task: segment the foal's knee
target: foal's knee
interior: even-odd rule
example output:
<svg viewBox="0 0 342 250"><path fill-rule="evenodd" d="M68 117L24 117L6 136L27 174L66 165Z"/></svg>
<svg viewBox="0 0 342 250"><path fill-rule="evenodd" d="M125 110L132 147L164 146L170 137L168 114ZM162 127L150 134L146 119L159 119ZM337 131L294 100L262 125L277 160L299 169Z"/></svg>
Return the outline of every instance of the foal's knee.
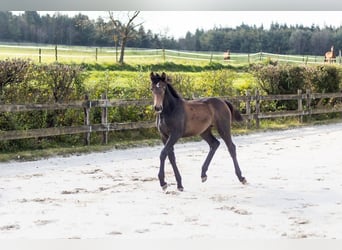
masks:
<svg viewBox="0 0 342 250"><path fill-rule="evenodd" d="M163 149L160 154L160 160L165 160L168 154L167 150Z"/></svg>

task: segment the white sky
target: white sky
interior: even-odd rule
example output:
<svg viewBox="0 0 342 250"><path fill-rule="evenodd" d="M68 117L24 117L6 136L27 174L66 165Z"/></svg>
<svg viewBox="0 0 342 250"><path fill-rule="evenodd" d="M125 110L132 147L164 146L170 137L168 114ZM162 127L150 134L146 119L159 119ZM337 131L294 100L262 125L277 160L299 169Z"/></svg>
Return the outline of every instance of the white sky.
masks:
<svg viewBox="0 0 342 250"><path fill-rule="evenodd" d="M160 33L167 36L172 36L175 38L185 37L187 31L194 33L197 28L202 28L205 30L211 29L215 27L229 27L233 28L242 24L253 25L260 27L262 24L266 30L272 22L274 23L285 24L290 25L301 24L305 26L317 25L321 27L328 26L338 27L342 25L342 11L143 11L139 14L137 22L143 22L143 25L146 31L149 29L156 33ZM100 16L105 19L108 18L108 13L104 11L59 11L62 13L72 16L80 12L81 12L93 19L95 19ZM39 11L40 14L45 14L48 12ZM54 14L53 10L48 13Z"/></svg>

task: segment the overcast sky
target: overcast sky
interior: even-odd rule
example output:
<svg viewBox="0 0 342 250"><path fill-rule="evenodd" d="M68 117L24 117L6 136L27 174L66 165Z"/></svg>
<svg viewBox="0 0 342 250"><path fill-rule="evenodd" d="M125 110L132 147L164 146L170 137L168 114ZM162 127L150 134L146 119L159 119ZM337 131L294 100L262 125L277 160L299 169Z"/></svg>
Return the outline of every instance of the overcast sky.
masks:
<svg viewBox="0 0 342 250"><path fill-rule="evenodd" d="M138 17L137 23L142 21L146 31L149 29L155 33L159 33L176 38L184 37L187 31L194 33L197 28L207 30L216 27L229 27L233 28L243 23L249 25L255 25L259 28L262 24L265 29L267 29L273 21L273 23L285 24L290 25L301 24L305 26L317 25L321 27L328 26L338 27L342 26L342 11L142 11ZM104 18L108 18L108 13L103 11L83 11L83 13L93 19L95 19L100 16ZM61 13L73 16L81 11L60 11ZM45 14L48 12L39 11L40 14ZM50 10L49 14L54 14L54 12Z"/></svg>

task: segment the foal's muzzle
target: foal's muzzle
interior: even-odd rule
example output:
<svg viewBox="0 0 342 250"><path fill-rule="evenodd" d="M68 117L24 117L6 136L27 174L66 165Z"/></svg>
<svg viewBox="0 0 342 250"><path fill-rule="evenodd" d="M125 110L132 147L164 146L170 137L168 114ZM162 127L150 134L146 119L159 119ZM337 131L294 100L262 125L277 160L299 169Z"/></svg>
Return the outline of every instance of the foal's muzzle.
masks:
<svg viewBox="0 0 342 250"><path fill-rule="evenodd" d="M163 106L154 106L154 109L156 113L161 113L163 109Z"/></svg>

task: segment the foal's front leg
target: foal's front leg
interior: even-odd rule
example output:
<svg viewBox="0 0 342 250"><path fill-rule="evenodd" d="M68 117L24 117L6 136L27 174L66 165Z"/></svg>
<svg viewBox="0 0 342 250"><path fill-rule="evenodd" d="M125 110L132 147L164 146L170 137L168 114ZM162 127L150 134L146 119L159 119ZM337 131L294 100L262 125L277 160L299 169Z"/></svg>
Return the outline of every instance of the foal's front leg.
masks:
<svg viewBox="0 0 342 250"><path fill-rule="evenodd" d="M183 191L184 189L182 185L182 181L181 176L179 172L178 168L176 164L176 160L174 152L174 147L172 146L168 155L169 160L172 166L175 176L177 184L177 188L179 191Z"/></svg>
<svg viewBox="0 0 342 250"><path fill-rule="evenodd" d="M158 176L160 183L160 185L164 191L167 187L167 183L165 181L165 161L167 154L165 148L165 146L161 152L160 157L160 166Z"/></svg>
<svg viewBox="0 0 342 250"><path fill-rule="evenodd" d="M164 191L167 187L167 183L165 181L165 160L167 156L168 156L174 172L176 178L177 184L177 188L181 191L183 191L183 187L181 182L181 178L180 174L176 165L175 157L173 149L174 144L175 144L180 137L178 136L170 136L169 138L165 137L162 138L163 144L164 142L164 147L161 152L160 155L160 167L158 176L160 183L160 185Z"/></svg>

